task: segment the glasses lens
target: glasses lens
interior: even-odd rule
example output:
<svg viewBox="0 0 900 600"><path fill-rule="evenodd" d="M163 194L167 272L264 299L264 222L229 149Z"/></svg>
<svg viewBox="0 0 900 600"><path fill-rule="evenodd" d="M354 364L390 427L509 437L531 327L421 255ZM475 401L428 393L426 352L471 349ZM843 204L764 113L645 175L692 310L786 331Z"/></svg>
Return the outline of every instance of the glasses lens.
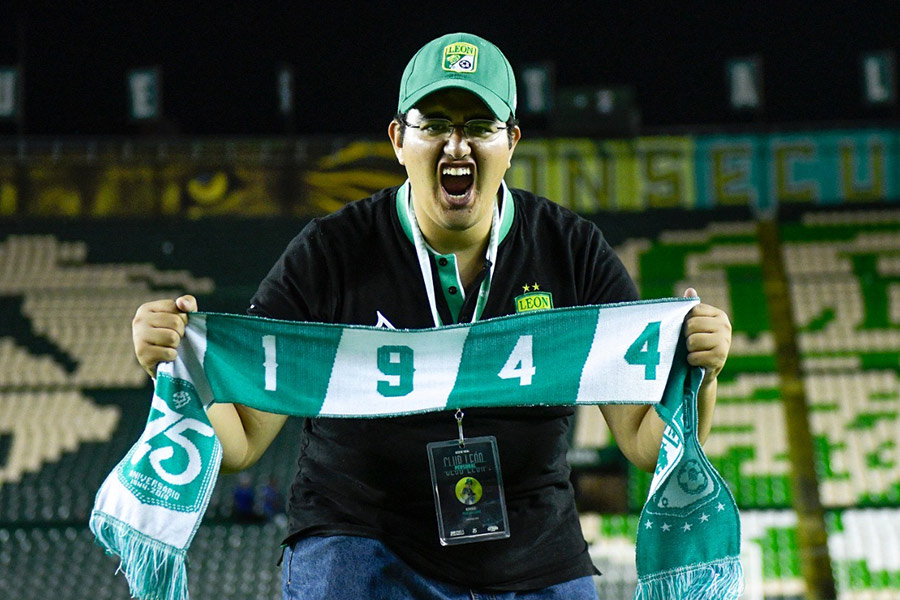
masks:
<svg viewBox="0 0 900 600"><path fill-rule="evenodd" d="M454 125L449 120L443 119L424 119L419 126L419 129L425 134L432 137L441 137L450 133Z"/></svg>
<svg viewBox="0 0 900 600"><path fill-rule="evenodd" d="M471 120L466 123L464 127L467 136L471 139L487 139L499 132L499 126L496 122L488 120Z"/></svg>

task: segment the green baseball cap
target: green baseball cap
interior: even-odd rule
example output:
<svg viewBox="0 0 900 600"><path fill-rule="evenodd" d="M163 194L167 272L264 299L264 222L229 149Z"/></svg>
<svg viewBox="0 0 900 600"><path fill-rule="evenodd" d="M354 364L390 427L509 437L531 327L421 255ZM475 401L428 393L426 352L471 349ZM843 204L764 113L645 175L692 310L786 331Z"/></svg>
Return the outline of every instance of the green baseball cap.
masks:
<svg viewBox="0 0 900 600"><path fill-rule="evenodd" d="M516 99L516 84L512 68L507 59L495 45L473 34L455 33L442 36L426 44L415 54L406 67L401 80L398 112L405 113L425 96L438 90L449 88L461 88L472 92L484 102L499 120L505 121L511 116L515 117Z"/></svg>

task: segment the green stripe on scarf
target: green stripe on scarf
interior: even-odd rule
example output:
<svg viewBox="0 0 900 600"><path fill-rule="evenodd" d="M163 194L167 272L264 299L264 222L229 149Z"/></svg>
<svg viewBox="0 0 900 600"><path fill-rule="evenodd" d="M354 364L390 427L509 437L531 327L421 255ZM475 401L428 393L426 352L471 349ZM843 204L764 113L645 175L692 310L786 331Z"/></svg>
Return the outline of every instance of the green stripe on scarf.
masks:
<svg viewBox="0 0 900 600"><path fill-rule="evenodd" d="M638 589L635 597L642 600L684 598L737 599L742 588L739 517L728 488L706 459L696 438L696 397L703 371L686 365L682 321L697 299L668 300L550 310L428 330L386 330L369 327L288 322L233 315L192 313L175 363L160 364L148 423L140 439L104 482L98 493L90 525L100 543L119 558L132 591L139 598L187 599L184 557L209 500L221 460L221 448L203 410L214 402L238 402L264 411L307 417L323 416L353 418L388 417L455 408L623 403L653 405L667 424L649 499L643 510L637 544Z"/></svg>

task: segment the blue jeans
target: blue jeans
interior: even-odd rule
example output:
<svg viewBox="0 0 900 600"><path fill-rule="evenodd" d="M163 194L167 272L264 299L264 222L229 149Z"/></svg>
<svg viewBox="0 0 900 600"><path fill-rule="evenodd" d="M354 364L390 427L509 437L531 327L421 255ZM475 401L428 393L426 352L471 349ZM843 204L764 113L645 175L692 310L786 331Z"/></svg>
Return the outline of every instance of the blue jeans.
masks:
<svg viewBox="0 0 900 600"><path fill-rule="evenodd" d="M285 549L282 566L282 600L598 600L592 577L588 576L539 590L526 592L484 593L429 579L416 572L379 541L369 538L345 536L303 538Z"/></svg>

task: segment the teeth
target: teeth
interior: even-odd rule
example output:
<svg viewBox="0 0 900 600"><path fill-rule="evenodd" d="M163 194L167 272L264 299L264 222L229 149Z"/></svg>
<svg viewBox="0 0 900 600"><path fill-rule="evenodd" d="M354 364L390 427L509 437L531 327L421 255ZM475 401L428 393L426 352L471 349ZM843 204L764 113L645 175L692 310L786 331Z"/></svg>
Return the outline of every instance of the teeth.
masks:
<svg viewBox="0 0 900 600"><path fill-rule="evenodd" d="M441 174L445 175L458 176L471 175L471 167L465 166L467 167L444 167Z"/></svg>

